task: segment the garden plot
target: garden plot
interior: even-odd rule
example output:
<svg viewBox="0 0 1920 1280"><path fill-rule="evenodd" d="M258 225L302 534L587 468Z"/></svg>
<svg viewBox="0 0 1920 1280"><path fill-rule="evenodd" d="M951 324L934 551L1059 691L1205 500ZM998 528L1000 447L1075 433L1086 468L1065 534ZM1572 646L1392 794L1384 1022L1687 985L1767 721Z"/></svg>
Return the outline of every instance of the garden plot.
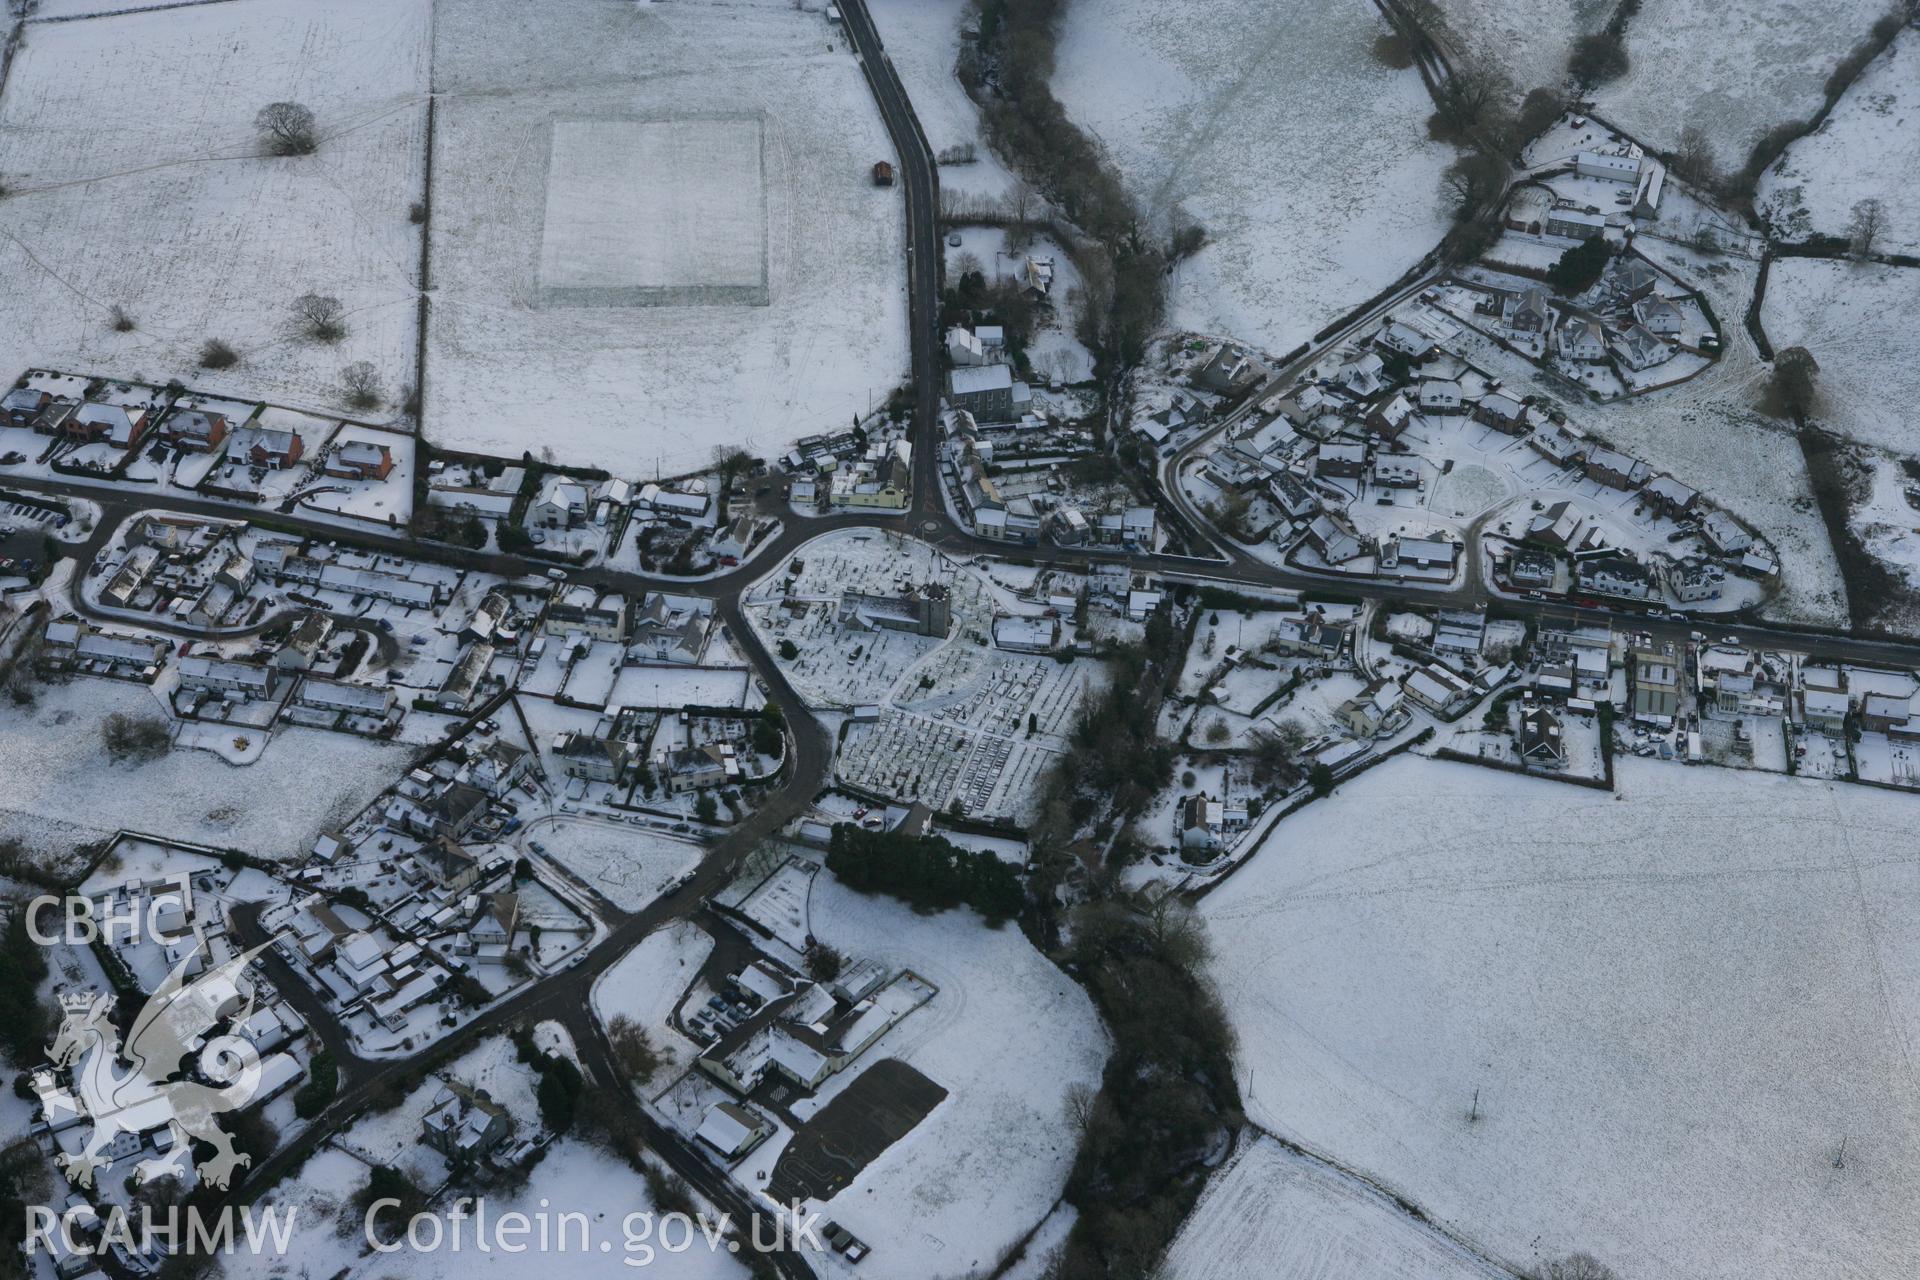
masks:
<svg viewBox="0 0 1920 1280"><path fill-rule="evenodd" d="M901 191L872 185L870 167L893 152L855 58L822 13L783 6L625 5L559 0L533 7L511 0L453 0L435 8L436 139L426 433L437 441L505 455L550 448L563 459L629 472L684 471L705 465L720 445L772 453L796 436L848 421L893 386L907 369ZM554 404L566 405L567 430L552 431Z"/></svg>
<svg viewBox="0 0 1920 1280"><path fill-rule="evenodd" d="M1911 175L1920 169L1920 38L1910 27L1857 79L1816 132L1793 143L1784 156L1761 175L1756 205L1782 238L1797 240L1813 235L1848 236L1854 204L1865 197L1881 200L1884 223L1877 245L1881 250L1911 253L1920 248L1920 205L1911 198Z"/></svg>
<svg viewBox="0 0 1920 1280"><path fill-rule="evenodd" d="M1771 266L1761 320L1775 349L1804 345L1820 364L1815 420L1851 440L1910 455L1920 454L1920 426L1911 409L1920 394L1920 343L1907 319L1920 314L1920 270L1832 260L1781 258Z"/></svg>
<svg viewBox="0 0 1920 1280"><path fill-rule="evenodd" d="M1912 1048L1920 1034L1920 930L1904 907L1920 889L1911 797L1779 775L1621 760L1618 798L1460 765L1398 760L1344 784L1335 796L1280 824L1276 838L1205 902L1222 996L1240 1039L1247 1113L1258 1125L1371 1177L1510 1266L1529 1270L1546 1257L1586 1249L1625 1274L1810 1278L1895 1274L1920 1251L1920 1222L1908 1210L1920 1182L1920 1085Z"/></svg>
<svg viewBox="0 0 1920 1280"><path fill-rule="evenodd" d="M644 1031L660 1062L651 1083L662 1088L691 1065L699 1050L672 1027L671 1017L675 1004L697 977L714 944L711 937L690 921L678 921L654 931L606 971L594 984L592 996L594 1011L604 1025L610 1025L616 1017L627 1017Z"/></svg>
<svg viewBox="0 0 1920 1280"><path fill-rule="evenodd" d="M126 377L188 378L198 390L316 406L341 403L341 369L351 361L370 360L390 401L414 374L419 228L409 223L409 206L422 198L429 12L428 0L249 0L63 23L37 23L13 63L0 113L0 170L8 175L9 196L0 212L0 257L12 285L0 305L0 333L19 359ZM265 157L253 119L262 105L295 98L315 112L321 143L315 156ZM339 297L348 334L339 343L313 343L295 336L289 303L308 291ZM224 371L197 368L199 348L210 337L230 342L242 360ZM136 327L117 333L108 322L113 305L125 307Z"/></svg>
<svg viewBox="0 0 1920 1280"><path fill-rule="evenodd" d="M1085 991L1036 952L1016 929L988 929L967 910L922 916L888 897L863 897L823 874L812 887L810 923L813 934L850 955L913 971L939 991L867 1050L862 1062L900 1059L949 1092L933 1112L866 1166L851 1183L820 1208L872 1246L887 1274L954 1275L983 1272L1048 1211L1063 1187L1077 1144L1063 1104L1069 1087L1097 1083L1108 1044ZM824 1106L856 1073L836 1076L806 1108Z"/></svg>
<svg viewBox="0 0 1920 1280"><path fill-rule="evenodd" d="M36 706L0 710L0 776L8 779L0 800L0 834L18 836L31 850L63 853L125 827L223 848L238 848L272 860L303 860L321 830L341 826L405 771L415 752L406 746L326 731L292 728L278 731L258 761L241 769L206 751L177 750L143 767L110 763L101 740L101 721L114 712L157 718L164 710L152 691L120 682L79 678L67 684L43 686Z"/></svg>
<svg viewBox="0 0 1920 1280"><path fill-rule="evenodd" d="M1150 225L1163 230L1179 210L1206 227L1210 244L1175 270L1169 301L1170 326L1243 339L1276 352L1287 350L1397 277L1440 239L1449 225L1439 180L1454 151L1427 139L1424 126L1433 106L1415 70L1389 71L1370 56L1370 45L1386 28L1371 6L1186 0L1119 0L1115 3L1069 6L1058 49L1053 87L1071 117L1106 145Z"/></svg>
<svg viewBox="0 0 1920 1280"><path fill-rule="evenodd" d="M1882 0L1835 0L1811 7L1794 0L1748 0L1733 6L1655 4L1632 19L1625 41L1631 64L1626 74L1592 92L1598 112L1648 146L1670 150L1688 124L1704 130L1723 164L1738 166L1757 137L1777 123L1810 118L1824 103L1824 85L1840 60L1890 7Z"/></svg>
<svg viewBox="0 0 1920 1280"><path fill-rule="evenodd" d="M1382 1193L1336 1168L1290 1150L1262 1134L1248 1139L1228 1164L1214 1172L1170 1250L1164 1267L1169 1280L1237 1280L1247 1274L1248 1259L1259 1258L1266 1280L1509 1280L1508 1273L1473 1254L1469 1249L1412 1216Z"/></svg>
<svg viewBox="0 0 1920 1280"><path fill-rule="evenodd" d="M676 879L697 867L702 854L700 846L645 828L618 826L608 822L561 817L533 821L527 828L522 843L537 839L545 848L544 857L572 873L623 910L634 911L645 907L668 889Z"/></svg>

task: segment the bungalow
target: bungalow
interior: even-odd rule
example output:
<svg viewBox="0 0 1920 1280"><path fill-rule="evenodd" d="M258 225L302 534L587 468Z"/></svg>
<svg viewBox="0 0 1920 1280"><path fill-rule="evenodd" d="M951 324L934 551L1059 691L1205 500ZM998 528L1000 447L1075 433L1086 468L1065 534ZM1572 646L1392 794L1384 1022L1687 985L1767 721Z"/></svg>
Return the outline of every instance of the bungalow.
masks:
<svg viewBox="0 0 1920 1280"><path fill-rule="evenodd" d="M1559 717L1543 703L1526 706L1522 711L1519 741L1521 761L1525 764L1536 768L1565 769L1568 759L1565 747L1563 727Z"/></svg>
<svg viewBox="0 0 1920 1280"><path fill-rule="evenodd" d="M1472 686L1466 679L1448 667L1435 663L1429 663L1418 668L1406 676L1402 683L1407 699L1431 713L1442 716L1471 691Z"/></svg>
<svg viewBox="0 0 1920 1280"><path fill-rule="evenodd" d="M728 1161L736 1160L747 1154L775 1130L774 1122L742 1105L723 1101L709 1107L694 1135L696 1140L706 1143Z"/></svg>
<svg viewBox="0 0 1920 1280"><path fill-rule="evenodd" d="M235 432L228 450L228 460L240 459L252 466L278 470L293 466L303 457L304 443L298 432L248 425Z"/></svg>
<svg viewBox="0 0 1920 1280"><path fill-rule="evenodd" d="M353 440L341 444L331 451L324 466L324 473L333 477L366 480L385 480L391 472L394 464L390 449L385 445L363 440Z"/></svg>
<svg viewBox="0 0 1920 1280"><path fill-rule="evenodd" d="M1526 429L1527 412L1525 405L1517 399L1500 392L1492 392L1482 397L1471 414L1474 419L1508 435L1521 435Z"/></svg>
<svg viewBox="0 0 1920 1280"><path fill-rule="evenodd" d="M1630 456L1608 448L1595 448L1586 460L1585 476L1607 487L1622 490L1631 490L1641 487L1652 473L1647 464Z"/></svg>
<svg viewBox="0 0 1920 1280"><path fill-rule="evenodd" d="M1318 613L1301 619L1282 621L1271 634L1268 643L1275 652L1287 655L1330 659L1338 656L1346 644L1347 628L1326 623Z"/></svg>
<svg viewBox="0 0 1920 1280"><path fill-rule="evenodd" d="M1409 538L1397 536L1387 540L1381 559L1381 569L1401 569L1412 568L1425 571L1444 570L1450 573L1455 566L1458 549L1454 543L1448 540L1433 538Z"/></svg>
<svg viewBox="0 0 1920 1280"><path fill-rule="evenodd" d="M1604 332L1598 323L1592 320L1575 317L1570 317L1559 332L1559 344L1561 352L1567 359L1587 363L1596 363L1606 360L1607 349Z"/></svg>
<svg viewBox="0 0 1920 1280"><path fill-rule="evenodd" d="M1202 793L1194 793L1184 798L1179 805L1176 833L1181 850L1192 853L1210 853L1220 848L1220 832L1208 822L1209 799Z"/></svg>
<svg viewBox="0 0 1920 1280"><path fill-rule="evenodd" d="M1616 345L1621 361L1634 371L1642 371L1665 362L1672 357L1673 351L1663 340L1641 324L1635 323L1616 339Z"/></svg>
<svg viewBox="0 0 1920 1280"><path fill-rule="evenodd" d="M1906 726L1911 716L1911 708L1908 698L1882 694L1867 694L1863 700L1861 708L1861 728L1866 732L1883 734Z"/></svg>
<svg viewBox="0 0 1920 1280"><path fill-rule="evenodd" d="M1428 379L1421 382L1417 391L1419 407L1422 412L1448 414L1460 412L1462 408L1462 388L1457 381L1450 379Z"/></svg>
<svg viewBox="0 0 1920 1280"><path fill-rule="evenodd" d="M170 416L161 430L161 437L168 445L184 451L206 453L216 450L227 437L229 426L225 415L197 410L179 410Z"/></svg>
<svg viewBox="0 0 1920 1280"><path fill-rule="evenodd" d="M435 696L435 702L442 710L461 712L470 708L495 656L494 645L484 642L474 642L452 667Z"/></svg>
<svg viewBox="0 0 1920 1280"><path fill-rule="evenodd" d="M994 647L1011 652L1030 653L1052 653L1060 647L1063 626L1058 618L1007 615L995 618L992 631Z"/></svg>
<svg viewBox="0 0 1920 1280"><path fill-rule="evenodd" d="M661 517L695 520L704 518L711 503L710 496L703 491L679 491L664 488L657 484L649 483L641 487L635 505Z"/></svg>
<svg viewBox="0 0 1920 1280"><path fill-rule="evenodd" d="M1424 334L1397 320L1388 323L1380 332L1376 340L1379 344L1407 357L1415 362L1423 361L1435 350L1435 342Z"/></svg>
<svg viewBox="0 0 1920 1280"><path fill-rule="evenodd" d="M1663 337L1679 336L1684 326L1684 319L1681 310L1671 302L1658 296L1649 296L1636 303L1632 309L1635 320L1653 334Z"/></svg>
<svg viewBox="0 0 1920 1280"><path fill-rule="evenodd" d="M1715 549L1722 555L1740 555L1754 545L1753 536L1734 518L1725 511L1713 510L1701 522L1701 532Z"/></svg>

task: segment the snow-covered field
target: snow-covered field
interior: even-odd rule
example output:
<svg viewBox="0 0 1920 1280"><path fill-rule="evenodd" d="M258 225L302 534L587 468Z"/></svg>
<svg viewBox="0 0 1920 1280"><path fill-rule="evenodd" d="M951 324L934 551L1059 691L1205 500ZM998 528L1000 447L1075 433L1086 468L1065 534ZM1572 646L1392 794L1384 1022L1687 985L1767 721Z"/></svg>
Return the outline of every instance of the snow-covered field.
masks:
<svg viewBox="0 0 1920 1280"><path fill-rule="evenodd" d="M1519 94L1536 87L1558 87L1564 80L1568 54L1576 36L1603 27L1613 6L1610 0L1436 0L1454 46L1495 67L1509 79Z"/></svg>
<svg viewBox="0 0 1920 1280"><path fill-rule="evenodd" d="M1269 1280L1506 1280L1506 1275L1438 1231L1413 1219L1383 1195L1357 1179L1290 1150L1271 1137L1251 1136L1226 1166L1215 1172L1171 1249L1165 1266L1169 1280L1238 1280L1248 1274L1248 1259L1261 1259L1261 1274Z"/></svg>
<svg viewBox="0 0 1920 1280"><path fill-rule="evenodd" d="M700 846L644 828L618 826L608 822L559 817L531 822L525 835L540 842L546 850L545 855L623 909L636 911L655 900L675 879L699 864Z"/></svg>
<svg viewBox="0 0 1920 1280"><path fill-rule="evenodd" d="M605 1025L624 1015L641 1028L662 1061L647 1089L653 1094L692 1064L698 1048L669 1027L672 1010L696 978L713 947L713 939L691 921L679 921L654 931L606 971L593 987L592 998L595 1013Z"/></svg>
<svg viewBox="0 0 1920 1280"><path fill-rule="evenodd" d="M1369 46L1385 28L1374 8L1360 3L1276 5L1259 0L1119 0L1067 6L1053 87L1072 118L1106 145L1136 199L1156 229L1178 208L1207 228L1211 244L1176 270L1169 300L1169 321L1175 327L1242 338L1276 352L1286 351L1393 280L1439 240L1449 223L1438 184L1453 151L1425 137L1432 104L1414 70L1390 71L1373 59Z"/></svg>
<svg viewBox="0 0 1920 1280"><path fill-rule="evenodd" d="M1463 766L1408 759L1374 770L1280 825L1271 842L1203 904L1217 955L1213 971L1239 1037L1243 1095L1254 1122L1374 1178L1515 1268L1584 1249L1627 1276L1790 1277L1802 1280L1901 1273L1920 1252L1920 1222L1909 1209L1920 1186L1920 929L1907 905L1920 890L1920 866L1907 835L1919 810L1907 795L1767 774L1622 760L1618 798Z"/></svg>
<svg viewBox="0 0 1920 1280"><path fill-rule="evenodd" d="M154 718L163 714L162 704L143 686L79 677L68 684L42 686L37 706L0 708L0 834L16 835L31 847L65 853L78 843L98 839L123 827L215 846L239 848L273 859L304 860L320 830L343 823L404 773L414 750L401 745L311 729L291 728L278 731L257 763L237 768L210 751L178 749L142 767L110 763L101 739L101 721L113 711Z"/></svg>
<svg viewBox="0 0 1920 1280"><path fill-rule="evenodd" d="M1890 7L1885 0L1832 0L1813 6L1797 0L1743 0L1733 5L1652 4L1631 21L1625 43L1631 66L1626 74L1593 92L1600 113L1650 146L1672 148L1684 126L1698 125L1714 144L1723 163L1737 167L1756 138L1778 122L1808 119L1822 104L1825 83L1839 61Z"/></svg>
<svg viewBox="0 0 1920 1280"><path fill-rule="evenodd" d="M177 376L197 388L314 407L338 406L341 369L352 361L371 360L390 401L414 374L419 229L409 222L409 206L422 197L430 7L427 0L248 0L33 26L12 67L0 111L0 165L9 193L0 207L0 266L10 283L0 301L0 339L14 362L165 382ZM262 106L279 99L299 100L314 111L322 143L315 156L265 157L253 118ZM345 304L347 336L335 345L293 337L289 304L307 291L336 296ZM222 338L241 352L241 363L221 372L197 368L198 348L209 338ZM108 323L112 306L124 306L137 326L121 334Z"/></svg>
<svg viewBox="0 0 1920 1280"><path fill-rule="evenodd" d="M1850 439L1910 455L1920 453L1920 425L1912 409L1920 394L1920 340L1910 322L1920 314L1920 270L1822 259L1780 258L1772 264L1761 319L1775 349L1804 345L1820 364L1816 421Z"/></svg>
<svg viewBox="0 0 1920 1280"><path fill-rule="evenodd" d="M961 1275L988 1270L1006 1248L1046 1214L1063 1187L1077 1144L1063 1105L1068 1086L1097 1083L1108 1047L1085 991L1037 953L1016 928L990 929L964 908L922 917L892 899L860 896L826 874L812 884L811 931L849 956L909 968L938 987L940 992L866 1051L863 1063L899 1058L948 1090L948 1097L824 1206L826 1213L872 1245L891 1275Z"/></svg>
<svg viewBox="0 0 1920 1280"><path fill-rule="evenodd" d="M1854 204L1865 197L1879 198L1885 218L1879 244L1885 250L1909 253L1920 247L1920 205L1910 198L1911 175L1920 169L1920 36L1910 27L1854 83L1818 131L1794 143L1780 160L1762 175L1756 205L1782 235L1793 240L1810 233L1847 236Z"/></svg>
<svg viewBox="0 0 1920 1280"><path fill-rule="evenodd" d="M998 199L1015 179L987 146L977 110L954 74L968 0L869 0L867 7L935 155L971 143L977 156L973 162L941 165L938 177L944 201Z"/></svg>
<svg viewBox="0 0 1920 1280"><path fill-rule="evenodd" d="M768 452L800 435L842 424L896 384L907 368L901 190L874 188L868 170L893 152L854 57L821 12L782 5L615 5L593 0L443 0L434 14L436 121L427 435L454 446L514 455L550 446L559 458L628 474L686 471L705 463L721 444ZM577 288L596 270L621 287L621 254L571 255L562 248L604 219L578 166L548 166L554 138L576 139L579 128L645 127L674 172L708 193L745 182L736 164L727 180L684 143L720 116L754 119L761 129L767 305L542 305L542 234L563 223L548 263ZM651 264L728 261L737 267L747 235L724 207L701 214L697 190L666 199L678 213L621 229L621 241ZM604 178L643 196L648 177L624 162ZM723 231L730 248L702 241Z"/></svg>

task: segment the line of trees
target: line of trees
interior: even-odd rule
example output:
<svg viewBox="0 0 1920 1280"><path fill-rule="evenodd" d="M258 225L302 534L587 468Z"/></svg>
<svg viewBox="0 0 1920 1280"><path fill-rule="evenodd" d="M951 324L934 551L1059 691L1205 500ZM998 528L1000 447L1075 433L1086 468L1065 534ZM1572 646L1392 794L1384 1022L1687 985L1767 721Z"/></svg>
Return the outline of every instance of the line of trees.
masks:
<svg viewBox="0 0 1920 1280"><path fill-rule="evenodd" d="M833 827L827 858L828 869L855 890L898 897L920 912L937 912L961 905L969 906L996 926L1021 914L1027 898L1017 869L990 852L964 849L941 837L870 831L844 822Z"/></svg>

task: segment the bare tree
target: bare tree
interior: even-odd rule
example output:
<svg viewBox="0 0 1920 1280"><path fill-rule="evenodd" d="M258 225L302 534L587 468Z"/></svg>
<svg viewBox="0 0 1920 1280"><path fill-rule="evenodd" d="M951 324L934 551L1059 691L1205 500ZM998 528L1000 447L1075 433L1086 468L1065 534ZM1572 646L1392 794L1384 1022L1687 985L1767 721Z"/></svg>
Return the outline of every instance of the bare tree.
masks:
<svg viewBox="0 0 1920 1280"><path fill-rule="evenodd" d="M1031 183L1023 178L1017 179L1007 196L1007 206L1009 226L1005 236L1007 247L1014 251L1024 250L1032 241L1032 223L1039 199L1038 193Z"/></svg>
<svg viewBox="0 0 1920 1280"><path fill-rule="evenodd" d="M102 736L109 755L114 761L129 760L137 764L143 764L166 754L171 747L171 734L166 721L158 717L137 716L117 712L108 716L102 723Z"/></svg>
<svg viewBox="0 0 1920 1280"><path fill-rule="evenodd" d="M1462 220L1471 218L1475 212L1498 196L1504 188L1509 170L1505 161L1490 153L1479 151L1469 151L1462 154L1449 165L1443 176L1443 187L1456 204L1455 217Z"/></svg>
<svg viewBox="0 0 1920 1280"><path fill-rule="evenodd" d="M1540 1273L1540 1280L1619 1280L1617 1273L1587 1253L1575 1253L1564 1258L1551 1261L1544 1265Z"/></svg>
<svg viewBox="0 0 1920 1280"><path fill-rule="evenodd" d="M238 363L239 355L235 348L225 340L215 338L204 341L200 351L199 362L202 367L210 369L226 369Z"/></svg>
<svg viewBox="0 0 1920 1280"><path fill-rule="evenodd" d="M344 308L340 298L308 292L293 300L292 309L302 333L311 339L324 342L336 342L345 337Z"/></svg>
<svg viewBox="0 0 1920 1280"><path fill-rule="evenodd" d="M1877 198L1869 197L1855 203L1851 210L1849 254L1856 261L1864 261L1871 256L1876 241L1882 229L1884 216L1882 202Z"/></svg>
<svg viewBox="0 0 1920 1280"><path fill-rule="evenodd" d="M367 361L357 361L347 365L341 372L341 385L347 401L353 408L363 410L376 408L382 403L382 395L377 373L372 363Z"/></svg>
<svg viewBox="0 0 1920 1280"><path fill-rule="evenodd" d="M1775 359L1771 388L1781 409L1791 416L1800 417L1811 411L1815 395L1819 365L1805 346L1794 346L1778 352Z"/></svg>
<svg viewBox="0 0 1920 1280"><path fill-rule="evenodd" d="M110 327L117 332L127 332L135 328L135 322L132 316L125 307L119 304L114 304L110 309L109 317Z"/></svg>
<svg viewBox="0 0 1920 1280"><path fill-rule="evenodd" d="M1070 1125L1077 1134L1084 1134L1093 1121L1098 1101L1098 1094L1092 1087L1083 1082L1076 1082L1068 1086L1063 1099L1063 1110Z"/></svg>
<svg viewBox="0 0 1920 1280"><path fill-rule="evenodd" d="M1697 186L1711 186L1718 178L1718 159L1708 135L1697 125L1687 125L1682 130L1670 163L1670 169L1679 178Z"/></svg>
<svg viewBox="0 0 1920 1280"><path fill-rule="evenodd" d="M275 155L290 156L312 154L318 147L314 113L301 103L280 100L263 107L256 117L256 126L266 134L270 150Z"/></svg>

